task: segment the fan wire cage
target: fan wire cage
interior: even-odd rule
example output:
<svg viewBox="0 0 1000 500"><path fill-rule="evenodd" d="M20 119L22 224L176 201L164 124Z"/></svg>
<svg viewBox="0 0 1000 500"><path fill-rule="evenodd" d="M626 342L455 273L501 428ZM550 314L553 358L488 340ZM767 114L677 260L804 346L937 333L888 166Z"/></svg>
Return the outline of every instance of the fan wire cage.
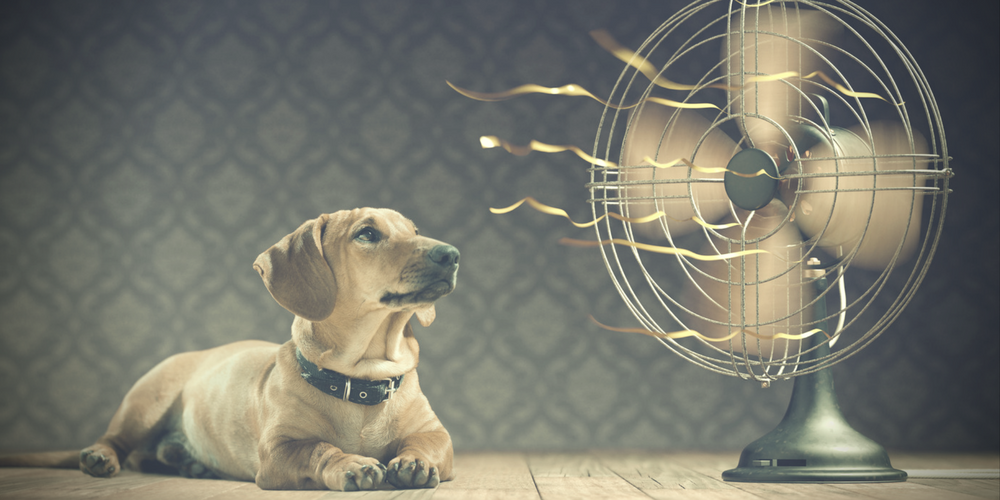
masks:
<svg viewBox="0 0 1000 500"><path fill-rule="evenodd" d="M852 2L778 1L755 5L721 0L695 2L677 12L646 39L616 82L598 127L593 156L604 161L590 167L589 193L595 219L613 213L627 220L605 217L596 227L598 241L629 241L600 247L614 285L632 314L672 352L707 370L763 383L816 373L858 352L885 331L908 304L925 275L940 237L952 177L940 115L927 81L911 55L887 27ZM635 245L653 243L678 251L667 256L646 252ZM655 222L635 223L635 218L656 211L666 213ZM719 259L711 268L685 251ZM738 200L741 189L763 198L762 202ZM678 101L680 106L664 107L656 98ZM727 166L726 173L707 173L713 167ZM676 84L694 73L697 81ZM818 304L831 312L817 316ZM748 184L764 183L763 192Z"/></svg>

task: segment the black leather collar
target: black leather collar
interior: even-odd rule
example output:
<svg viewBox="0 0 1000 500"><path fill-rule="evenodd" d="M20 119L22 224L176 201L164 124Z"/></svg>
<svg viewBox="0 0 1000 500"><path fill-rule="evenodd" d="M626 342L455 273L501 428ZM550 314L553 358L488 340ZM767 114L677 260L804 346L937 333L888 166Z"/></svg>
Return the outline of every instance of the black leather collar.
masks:
<svg viewBox="0 0 1000 500"><path fill-rule="evenodd" d="M297 347L296 354L301 371L302 378L318 389L329 395L354 403L366 405L376 405L389 400L401 385L404 375L374 381L349 377L338 372L321 368L306 359Z"/></svg>

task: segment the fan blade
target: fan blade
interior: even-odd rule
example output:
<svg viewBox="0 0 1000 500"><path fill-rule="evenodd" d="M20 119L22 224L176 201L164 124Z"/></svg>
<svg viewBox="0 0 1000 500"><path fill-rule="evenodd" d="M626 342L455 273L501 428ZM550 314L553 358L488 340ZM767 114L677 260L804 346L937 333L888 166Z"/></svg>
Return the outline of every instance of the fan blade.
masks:
<svg viewBox="0 0 1000 500"><path fill-rule="evenodd" d="M672 237L691 232L701 227L691 219L696 215L706 222L717 221L728 211L728 202L722 182L697 182L657 183L661 181L711 178L722 179L723 173L710 174L693 170L683 164L668 168L656 168L643 159L647 157L659 163L666 163L682 158L702 167L725 167L737 148L733 140L719 129L711 129L710 123L695 112L688 110L671 110L662 106L649 104L630 114L630 126L623 149L623 163L625 167L646 165L650 167L622 168L621 180L649 182L624 188L624 197L628 200L623 208L626 217L644 217L661 209L667 216L651 222L632 224L632 229L649 238L665 239L667 230Z"/></svg>
<svg viewBox="0 0 1000 500"><path fill-rule="evenodd" d="M821 59L809 44L814 40L828 41L842 29L821 12L787 7L783 5L747 8L730 16L728 41L723 43L723 70L728 70L729 99L732 114L739 115L736 121L743 134L751 140L753 147L763 150L775 157L790 144L781 130L785 130L794 141L799 142L799 132L793 117L806 115L802 102L801 77L822 68ZM780 80L770 81L750 81L756 78L790 72L798 73ZM770 122L752 115L758 115L774 121L781 129Z"/></svg>
<svg viewBox="0 0 1000 500"><path fill-rule="evenodd" d="M689 284L685 296L694 298L693 312L698 315L689 325L707 337L720 339L742 329L745 335L736 335L731 341L733 352L744 352L743 341L745 337L747 354L779 359L797 353L800 341L795 339L767 339L777 334L799 335L813 327L803 328L803 323L811 319L800 312L815 296L814 288L805 283L802 276L803 265L796 265L802 258L802 240L794 224L782 224L788 213L783 203L773 200L768 206L755 212L747 225L745 236L740 225L718 232L725 237L735 240L730 247L727 242L716 238L701 251L705 254L740 252L740 241L747 241L746 250L759 249L768 252L707 263L699 263L692 272L693 284ZM718 341L716 346L727 351L730 347L730 341ZM756 244L750 241L765 237ZM746 220L746 211L741 219Z"/></svg>
<svg viewBox="0 0 1000 500"><path fill-rule="evenodd" d="M923 195L917 188L924 187L927 177L916 173L868 175L849 175L805 178L802 185L804 191L837 189L837 193L803 193L795 206L796 221L805 235L816 239L819 246L836 258L853 255L852 265L880 271L895 258L903 260L911 257L918 245L920 236ZM802 162L803 173L848 174L858 172L885 172L895 170L925 170L928 162L909 155L928 153L925 139L915 131L912 140L901 124L888 122L872 122L870 139L862 126L851 131L836 129L834 150L825 142L810 150L810 160ZM856 159L833 159L836 157L852 157Z"/></svg>

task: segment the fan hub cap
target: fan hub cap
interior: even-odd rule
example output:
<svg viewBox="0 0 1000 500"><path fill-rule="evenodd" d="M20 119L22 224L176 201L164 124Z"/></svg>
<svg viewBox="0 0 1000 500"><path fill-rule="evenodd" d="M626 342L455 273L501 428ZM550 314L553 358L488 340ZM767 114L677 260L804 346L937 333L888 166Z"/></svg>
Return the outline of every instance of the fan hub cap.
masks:
<svg viewBox="0 0 1000 500"><path fill-rule="evenodd" d="M757 210L769 204L777 194L779 185L777 165L772 157L764 151L756 148L749 148L739 152L729 161L724 179L724 184L727 195L734 205L745 210Z"/></svg>

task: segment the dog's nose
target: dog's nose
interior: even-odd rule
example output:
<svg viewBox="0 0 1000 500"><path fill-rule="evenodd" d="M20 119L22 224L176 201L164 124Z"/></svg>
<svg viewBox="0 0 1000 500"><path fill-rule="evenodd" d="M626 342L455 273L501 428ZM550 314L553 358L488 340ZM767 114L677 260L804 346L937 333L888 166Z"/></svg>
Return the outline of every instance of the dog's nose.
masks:
<svg viewBox="0 0 1000 500"><path fill-rule="evenodd" d="M442 267L448 267L458 265L460 256L458 249L450 245L442 244L431 248L427 255L432 262Z"/></svg>

